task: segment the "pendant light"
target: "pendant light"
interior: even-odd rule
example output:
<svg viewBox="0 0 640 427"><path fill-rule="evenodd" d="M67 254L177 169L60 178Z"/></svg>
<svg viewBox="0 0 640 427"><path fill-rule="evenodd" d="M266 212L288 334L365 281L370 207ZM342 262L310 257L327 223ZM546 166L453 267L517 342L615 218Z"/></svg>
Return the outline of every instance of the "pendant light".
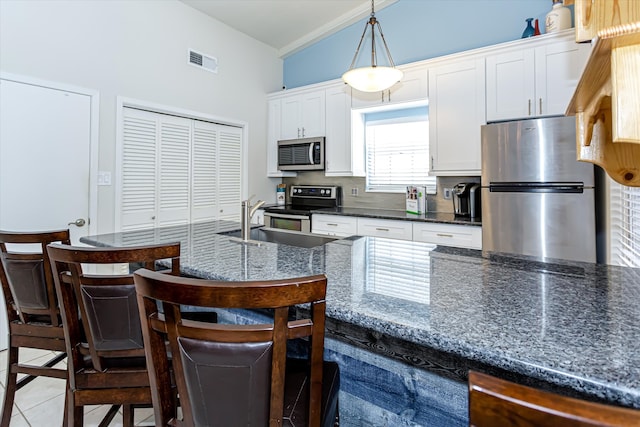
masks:
<svg viewBox="0 0 640 427"><path fill-rule="evenodd" d="M349 70L342 75L342 80L355 89L365 92L371 92L384 91L400 81L403 76L403 71L396 69L385 39L379 21L375 18L374 4L374 0L371 0L371 15L367 22L354 56ZM369 26L371 30L371 66L354 68L361 47ZM379 66L377 63L376 40L376 28L377 26L388 60L389 66Z"/></svg>

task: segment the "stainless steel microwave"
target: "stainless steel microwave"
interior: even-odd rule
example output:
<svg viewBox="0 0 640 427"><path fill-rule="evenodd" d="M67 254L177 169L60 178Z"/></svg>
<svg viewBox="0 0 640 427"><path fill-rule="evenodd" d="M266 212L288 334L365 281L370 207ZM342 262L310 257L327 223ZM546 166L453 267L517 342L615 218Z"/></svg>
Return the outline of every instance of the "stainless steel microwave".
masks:
<svg viewBox="0 0 640 427"><path fill-rule="evenodd" d="M278 169L282 171L294 171L321 170L325 170L325 157L324 153L325 143L325 137L315 137L311 138L305 138L290 140L282 140L278 141Z"/></svg>

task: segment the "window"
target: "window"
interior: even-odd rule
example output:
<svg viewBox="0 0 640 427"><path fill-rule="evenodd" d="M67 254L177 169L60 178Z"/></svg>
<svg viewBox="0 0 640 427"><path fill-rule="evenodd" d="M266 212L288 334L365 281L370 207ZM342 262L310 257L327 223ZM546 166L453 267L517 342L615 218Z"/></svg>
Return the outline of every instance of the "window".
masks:
<svg viewBox="0 0 640 427"><path fill-rule="evenodd" d="M640 267L640 188L629 187L617 184L611 184L611 191L610 205L611 211L611 263L616 264L633 267Z"/></svg>
<svg viewBox="0 0 640 427"><path fill-rule="evenodd" d="M428 176L429 168L429 145L428 110L426 106L367 113L364 113L366 162L366 191L395 192L405 192L408 185L427 186L427 194L435 194L436 188L436 178Z"/></svg>

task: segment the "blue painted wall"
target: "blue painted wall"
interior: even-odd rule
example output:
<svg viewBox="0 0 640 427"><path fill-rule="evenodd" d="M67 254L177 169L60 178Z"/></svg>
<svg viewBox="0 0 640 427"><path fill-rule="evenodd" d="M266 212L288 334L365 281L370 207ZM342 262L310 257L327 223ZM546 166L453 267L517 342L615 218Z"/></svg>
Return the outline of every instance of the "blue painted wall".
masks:
<svg viewBox="0 0 640 427"><path fill-rule="evenodd" d="M526 26L525 18L539 19L540 30L544 34L544 19L552 4L552 0L399 0L398 2L376 13L394 61L398 65L504 42L519 39ZM348 69L365 25L365 19L348 27L285 59L283 81L287 89L339 78ZM365 62L370 58L366 51L358 57ZM378 62L384 66L382 59ZM370 49L368 44L364 49Z"/></svg>

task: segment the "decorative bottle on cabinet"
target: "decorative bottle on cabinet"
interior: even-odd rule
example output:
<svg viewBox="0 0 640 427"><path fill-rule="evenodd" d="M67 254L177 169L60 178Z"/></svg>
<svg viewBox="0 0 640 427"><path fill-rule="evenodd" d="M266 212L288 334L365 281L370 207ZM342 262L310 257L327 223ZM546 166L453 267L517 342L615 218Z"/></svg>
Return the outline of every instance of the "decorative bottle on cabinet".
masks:
<svg viewBox="0 0 640 427"><path fill-rule="evenodd" d="M534 28L531 23L533 19L534 18L528 18L526 19L527 25L524 31L521 38L526 38L534 36L534 32L535 32Z"/></svg>
<svg viewBox="0 0 640 427"><path fill-rule="evenodd" d="M545 25L546 29L546 33L549 33L571 28L571 14L570 9L563 5L563 0L553 0L553 4L552 9L546 16Z"/></svg>

